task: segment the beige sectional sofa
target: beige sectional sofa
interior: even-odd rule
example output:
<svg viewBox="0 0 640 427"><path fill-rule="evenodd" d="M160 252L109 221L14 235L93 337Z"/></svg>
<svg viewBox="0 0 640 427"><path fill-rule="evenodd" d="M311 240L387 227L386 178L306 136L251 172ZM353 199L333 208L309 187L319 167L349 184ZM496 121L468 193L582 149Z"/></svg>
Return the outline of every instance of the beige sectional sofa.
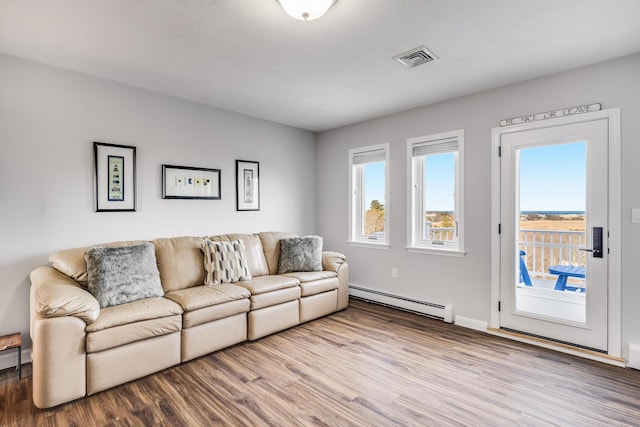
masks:
<svg viewBox="0 0 640 427"><path fill-rule="evenodd" d="M63 250L50 256L51 265L36 268L31 274L31 326L33 373L33 401L38 408L51 407L107 389L247 340L254 340L345 308L348 304L348 266L343 255L335 252L322 252L322 271L293 272L278 274L281 239L295 236L287 233L268 232L256 234L234 234L207 237L213 241L243 241L251 280L203 286L205 271L201 237L160 238L152 241L164 296L147 298L103 308L87 288L88 273L84 256L89 248ZM135 246L145 242L116 242L101 246L112 247Z"/></svg>

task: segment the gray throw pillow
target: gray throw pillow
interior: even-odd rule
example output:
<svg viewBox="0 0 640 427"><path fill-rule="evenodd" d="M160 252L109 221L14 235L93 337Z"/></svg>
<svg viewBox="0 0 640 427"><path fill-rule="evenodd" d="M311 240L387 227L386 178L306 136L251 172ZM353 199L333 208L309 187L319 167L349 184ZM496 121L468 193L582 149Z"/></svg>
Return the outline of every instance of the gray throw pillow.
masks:
<svg viewBox="0 0 640 427"><path fill-rule="evenodd" d="M318 236L306 236L304 237L285 238L280 240L280 256L279 261L278 274L294 272L322 271L322 249L323 239Z"/></svg>
<svg viewBox="0 0 640 427"><path fill-rule="evenodd" d="M155 246L148 242L143 245L123 247L104 247L98 246L90 248L85 254L85 260L87 265L88 281L88 289L98 301L101 308L118 305L146 298L163 296L164 292L161 283L155 255Z"/></svg>

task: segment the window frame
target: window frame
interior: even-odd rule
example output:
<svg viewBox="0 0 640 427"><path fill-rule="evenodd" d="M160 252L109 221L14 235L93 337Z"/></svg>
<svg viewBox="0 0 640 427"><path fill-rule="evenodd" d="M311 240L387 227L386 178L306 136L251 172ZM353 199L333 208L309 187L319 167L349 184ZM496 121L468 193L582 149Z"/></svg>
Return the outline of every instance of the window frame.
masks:
<svg viewBox="0 0 640 427"><path fill-rule="evenodd" d="M406 250L409 252L461 257L465 255L464 240L464 129L463 129L407 139L407 206L407 243ZM456 222L457 239L455 243L446 241L442 244L435 244L430 240L424 238L424 170L424 156L413 156L414 147L418 145L436 145L444 141L453 141L457 142L457 150L444 150L440 153L455 152L454 161L454 215Z"/></svg>
<svg viewBox="0 0 640 427"><path fill-rule="evenodd" d="M389 163L390 151L390 144L387 143L386 143L350 149L348 153L349 161L349 216L348 239L347 243L351 246L371 247L381 249L388 249L390 246L390 232L389 228L390 220L389 195L390 187L390 167ZM379 151L384 151L385 174L384 181L385 185L384 194L384 239L371 239L367 236L361 235L360 232L363 228L365 208L364 203L364 165L375 162L353 163L356 156Z"/></svg>

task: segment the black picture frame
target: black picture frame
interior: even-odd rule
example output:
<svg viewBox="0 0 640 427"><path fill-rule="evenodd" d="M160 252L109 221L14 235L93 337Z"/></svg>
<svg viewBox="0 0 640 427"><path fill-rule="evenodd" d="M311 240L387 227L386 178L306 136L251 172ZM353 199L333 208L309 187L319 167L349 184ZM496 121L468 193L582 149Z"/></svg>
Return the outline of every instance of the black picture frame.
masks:
<svg viewBox="0 0 640 427"><path fill-rule="evenodd" d="M96 212L131 212L136 211L137 198L136 191L137 184L136 179L136 147L99 142L94 142L94 195Z"/></svg>
<svg viewBox="0 0 640 427"><path fill-rule="evenodd" d="M221 200L221 170L217 169L194 167L170 165L162 164L162 199L191 199L214 200Z"/></svg>
<svg viewBox="0 0 640 427"><path fill-rule="evenodd" d="M240 160L236 160L236 211L260 211L260 167L259 162L255 161Z"/></svg>

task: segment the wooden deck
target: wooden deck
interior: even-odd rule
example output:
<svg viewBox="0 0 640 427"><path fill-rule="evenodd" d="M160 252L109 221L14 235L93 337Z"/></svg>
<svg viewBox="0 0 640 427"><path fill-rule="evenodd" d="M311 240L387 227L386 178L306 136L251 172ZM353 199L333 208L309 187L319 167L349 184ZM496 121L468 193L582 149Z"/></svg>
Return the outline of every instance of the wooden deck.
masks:
<svg viewBox="0 0 640 427"><path fill-rule="evenodd" d="M508 340L392 309L353 300L349 309L254 342L241 344L96 395L48 410L37 410L31 402L31 366L25 365L23 379L17 380L13 369L0 372L0 426L86 426L101 425L242 426L489 426L640 426L640 371L615 367Z"/></svg>

